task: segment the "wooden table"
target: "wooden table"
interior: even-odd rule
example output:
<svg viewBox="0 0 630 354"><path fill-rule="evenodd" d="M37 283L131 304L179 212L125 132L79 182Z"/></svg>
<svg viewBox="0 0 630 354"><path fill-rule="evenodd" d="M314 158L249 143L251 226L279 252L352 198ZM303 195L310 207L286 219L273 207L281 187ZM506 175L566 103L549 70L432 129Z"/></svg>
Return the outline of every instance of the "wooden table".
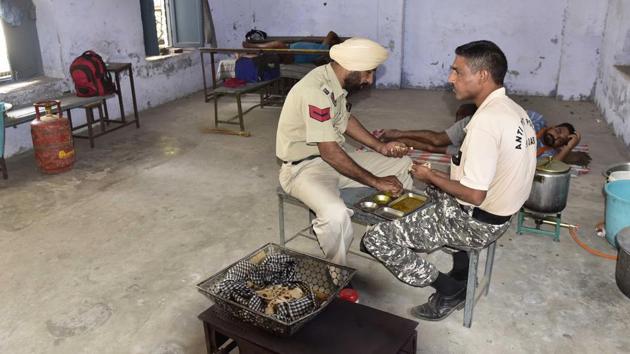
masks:
<svg viewBox="0 0 630 354"><path fill-rule="evenodd" d="M214 91L217 87L215 56L217 54L296 54L312 54L329 55L329 50L294 49L281 49L259 48L200 48L199 50L201 58L201 64L204 89L204 96L205 102L208 102L215 97L214 95ZM211 69L211 80L212 86L210 89L207 84L204 57L205 54L210 55Z"/></svg>
<svg viewBox="0 0 630 354"><path fill-rule="evenodd" d="M124 125L127 125L127 123L135 122L137 128L140 128L137 106L136 99L135 88L131 63L121 63L111 62L106 64L106 71L114 73L116 86L116 92L115 92L118 97L121 115L121 120ZM127 122L124 107L122 96L122 90L120 84L120 74L125 71L127 71L129 77L130 83L130 88L132 97L132 101L134 113L134 120Z"/></svg>
<svg viewBox="0 0 630 354"><path fill-rule="evenodd" d="M291 337L279 337L253 326L232 318L215 305L198 316L203 323L208 354L227 353L238 346L240 354L261 354L265 353L290 354L351 354L355 353L368 354L398 354L403 353L416 354L417 322L366 306L337 299L324 311Z"/></svg>

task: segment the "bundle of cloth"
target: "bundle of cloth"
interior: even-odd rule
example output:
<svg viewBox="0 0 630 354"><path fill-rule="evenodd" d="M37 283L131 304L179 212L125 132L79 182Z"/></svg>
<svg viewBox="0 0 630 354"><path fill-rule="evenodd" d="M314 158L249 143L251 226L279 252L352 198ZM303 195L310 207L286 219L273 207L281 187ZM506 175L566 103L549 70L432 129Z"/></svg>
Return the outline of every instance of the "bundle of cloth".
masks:
<svg viewBox="0 0 630 354"><path fill-rule="evenodd" d="M254 311L273 317L284 322L292 322L307 315L316 309L315 297L308 284L300 281L296 271L297 261L292 257L285 254L271 254L259 263L245 260L238 263L228 270L224 279L215 284L213 291L216 295L243 305Z"/></svg>

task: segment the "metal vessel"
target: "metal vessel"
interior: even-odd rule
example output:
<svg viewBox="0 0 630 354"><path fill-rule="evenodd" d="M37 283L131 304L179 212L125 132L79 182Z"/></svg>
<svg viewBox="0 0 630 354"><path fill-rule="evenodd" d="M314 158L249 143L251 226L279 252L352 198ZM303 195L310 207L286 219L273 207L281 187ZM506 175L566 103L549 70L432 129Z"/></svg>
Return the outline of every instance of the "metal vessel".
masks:
<svg viewBox="0 0 630 354"><path fill-rule="evenodd" d="M549 159L544 159L538 163L530 195L525 203L525 207L532 211L545 214L551 214L560 213L566 206L570 182L570 166L560 161Z"/></svg>

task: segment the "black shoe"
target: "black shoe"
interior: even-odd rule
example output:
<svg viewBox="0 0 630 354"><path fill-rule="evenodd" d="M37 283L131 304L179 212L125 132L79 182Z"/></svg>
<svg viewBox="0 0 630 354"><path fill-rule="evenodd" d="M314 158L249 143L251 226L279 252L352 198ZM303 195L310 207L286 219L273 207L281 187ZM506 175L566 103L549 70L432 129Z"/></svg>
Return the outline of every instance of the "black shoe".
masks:
<svg viewBox="0 0 630 354"><path fill-rule="evenodd" d="M462 282L467 283L468 277L468 269L464 270L456 271L456 272L452 270L447 273L445 274L459 281L464 281Z"/></svg>
<svg viewBox="0 0 630 354"><path fill-rule="evenodd" d="M466 286L454 295L448 296L443 295L437 292L433 293L429 298L427 303L414 307L410 310L412 315L420 319L431 321L439 321L445 318L456 310L459 310L463 308L465 304L466 294Z"/></svg>

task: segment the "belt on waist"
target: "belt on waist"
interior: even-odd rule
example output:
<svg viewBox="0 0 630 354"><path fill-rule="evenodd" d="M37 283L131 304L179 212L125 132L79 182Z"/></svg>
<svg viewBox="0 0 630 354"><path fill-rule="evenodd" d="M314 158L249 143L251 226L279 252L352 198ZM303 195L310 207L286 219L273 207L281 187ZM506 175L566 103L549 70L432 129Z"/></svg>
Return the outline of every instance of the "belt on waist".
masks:
<svg viewBox="0 0 630 354"><path fill-rule="evenodd" d="M320 157L320 155L311 155L307 157L299 160L293 161L283 161L283 163L287 164L296 165L302 162L314 159Z"/></svg>
<svg viewBox="0 0 630 354"><path fill-rule="evenodd" d="M482 222L494 225L500 225L505 223L511 219L511 215L509 216L502 216L490 213L481 209L477 207L474 207L472 213L471 217L481 222ZM465 206L460 203L460 208L465 211Z"/></svg>

